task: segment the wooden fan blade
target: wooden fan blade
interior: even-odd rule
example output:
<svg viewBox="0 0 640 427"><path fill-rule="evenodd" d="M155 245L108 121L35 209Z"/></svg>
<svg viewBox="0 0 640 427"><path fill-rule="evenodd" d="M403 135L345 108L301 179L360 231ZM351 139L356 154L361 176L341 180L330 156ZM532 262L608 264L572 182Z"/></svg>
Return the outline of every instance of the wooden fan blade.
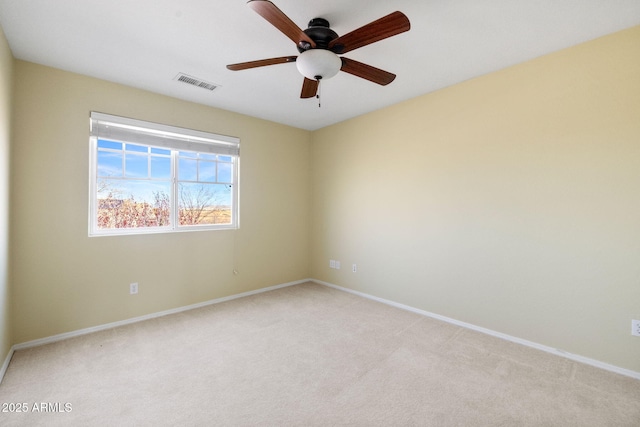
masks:
<svg viewBox="0 0 640 427"><path fill-rule="evenodd" d="M295 62L297 58L296 56L285 56L287 57L282 57L266 59L234 64L227 65L228 70L236 71L259 67L279 64L284 63Z"/></svg>
<svg viewBox="0 0 640 427"><path fill-rule="evenodd" d="M247 3L249 7L278 29L298 46L299 45L303 47L308 44L313 48L317 46L314 41L276 6L268 0L249 0Z"/></svg>
<svg viewBox="0 0 640 427"><path fill-rule="evenodd" d="M348 52L367 45L410 30L410 23L408 18L401 12L397 11L388 15L333 40L329 44L329 49L339 54Z"/></svg>
<svg viewBox="0 0 640 427"><path fill-rule="evenodd" d="M386 85L390 83L395 79L396 75L388 72L363 63L357 61L342 57L342 66L340 70L362 78L381 85Z"/></svg>
<svg viewBox="0 0 640 427"><path fill-rule="evenodd" d="M304 80L300 97L303 98L311 98L316 96L318 88L319 82L316 80L309 79L305 77Z"/></svg>

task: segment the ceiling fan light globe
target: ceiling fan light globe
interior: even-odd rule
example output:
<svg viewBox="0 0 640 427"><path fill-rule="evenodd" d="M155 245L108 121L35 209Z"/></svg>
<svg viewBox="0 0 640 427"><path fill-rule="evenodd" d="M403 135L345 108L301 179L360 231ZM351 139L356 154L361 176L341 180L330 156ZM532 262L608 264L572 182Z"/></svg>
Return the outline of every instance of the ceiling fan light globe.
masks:
<svg viewBox="0 0 640 427"><path fill-rule="evenodd" d="M297 68L301 74L307 78L314 80L324 79L328 79L336 75L342 66L342 61L336 54L331 51L324 49L310 49L300 54L296 61Z"/></svg>

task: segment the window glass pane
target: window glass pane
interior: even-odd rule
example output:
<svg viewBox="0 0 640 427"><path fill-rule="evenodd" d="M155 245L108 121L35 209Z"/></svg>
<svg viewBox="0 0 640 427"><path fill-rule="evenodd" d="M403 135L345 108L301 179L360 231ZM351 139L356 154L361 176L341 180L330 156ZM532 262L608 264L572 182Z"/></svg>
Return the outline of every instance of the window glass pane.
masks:
<svg viewBox="0 0 640 427"><path fill-rule="evenodd" d="M191 159L179 158L178 171L178 179L185 181L197 181L197 160Z"/></svg>
<svg viewBox="0 0 640 427"><path fill-rule="evenodd" d="M122 152L118 152L98 151L97 156L97 172L98 176L106 177L111 176L122 176L123 174L122 160L123 158Z"/></svg>
<svg viewBox="0 0 640 427"><path fill-rule="evenodd" d="M98 181L97 200L97 224L99 229L130 228L165 227L170 226L170 182L146 181L117 179L104 179Z"/></svg>
<svg viewBox="0 0 640 427"><path fill-rule="evenodd" d="M231 224L232 212L232 207L231 186L218 184L186 183L179 183L179 224L183 226L192 225L219 224Z"/></svg>
<svg viewBox="0 0 640 427"><path fill-rule="evenodd" d="M149 148L148 146L144 146L133 144L126 144L126 150L129 151L139 152L148 153Z"/></svg>
<svg viewBox="0 0 640 427"><path fill-rule="evenodd" d="M216 182L216 162L200 161L199 164L199 173L198 177L200 182Z"/></svg>
<svg viewBox="0 0 640 427"><path fill-rule="evenodd" d="M94 192L90 198L90 219L89 236L137 234L199 230L236 228L238 187L234 181L237 172L234 168L238 158L234 153L239 149L239 141L234 142L223 137L219 142L210 144L194 141L186 142L189 135L197 136L193 131L176 129L174 139L169 133L159 139L150 139L154 131L167 130L166 126L143 122L104 114L92 113L90 145L94 151L90 157L92 174L89 185ZM107 124L111 122L125 126L117 132ZM146 139L135 139L143 132ZM218 140L212 133L212 141ZM147 127L152 132L146 134Z"/></svg>
<svg viewBox="0 0 640 427"><path fill-rule="evenodd" d="M218 182L231 183L232 183L233 171L233 164L231 163L218 163Z"/></svg>
<svg viewBox="0 0 640 427"><path fill-rule="evenodd" d="M129 178L146 178L149 176L148 169L148 156L144 155L126 154L125 171L125 176Z"/></svg>
<svg viewBox="0 0 640 427"><path fill-rule="evenodd" d="M113 149L122 150L122 143L99 139L98 142L98 147L101 148L108 148Z"/></svg>
<svg viewBox="0 0 640 427"><path fill-rule="evenodd" d="M151 149L151 153L154 154L160 154L170 156L171 154L171 150L167 149L156 148L152 147Z"/></svg>
<svg viewBox="0 0 640 427"><path fill-rule="evenodd" d="M171 158L167 157L151 156L151 178L156 179L169 179L171 176Z"/></svg>

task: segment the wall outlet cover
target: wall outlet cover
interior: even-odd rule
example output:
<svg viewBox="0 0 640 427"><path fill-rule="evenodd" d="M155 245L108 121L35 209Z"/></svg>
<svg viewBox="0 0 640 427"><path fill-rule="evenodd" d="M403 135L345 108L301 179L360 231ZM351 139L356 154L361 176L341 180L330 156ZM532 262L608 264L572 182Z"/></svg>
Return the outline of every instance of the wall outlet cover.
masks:
<svg viewBox="0 0 640 427"><path fill-rule="evenodd" d="M640 337L640 320L632 320L632 335Z"/></svg>

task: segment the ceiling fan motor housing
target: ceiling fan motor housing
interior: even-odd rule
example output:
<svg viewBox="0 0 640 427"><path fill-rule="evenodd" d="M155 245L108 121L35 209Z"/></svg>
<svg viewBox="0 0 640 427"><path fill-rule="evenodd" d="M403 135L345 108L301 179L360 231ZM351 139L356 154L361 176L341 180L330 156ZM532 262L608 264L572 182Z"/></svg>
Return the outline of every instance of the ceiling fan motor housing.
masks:
<svg viewBox="0 0 640 427"><path fill-rule="evenodd" d="M330 29L330 24L326 19L320 18L314 18L308 23L308 28L303 31L316 43L316 48L323 49L327 49L330 42L338 37L338 34L334 31ZM300 53L310 49L311 47L308 43L302 42L297 47Z"/></svg>

